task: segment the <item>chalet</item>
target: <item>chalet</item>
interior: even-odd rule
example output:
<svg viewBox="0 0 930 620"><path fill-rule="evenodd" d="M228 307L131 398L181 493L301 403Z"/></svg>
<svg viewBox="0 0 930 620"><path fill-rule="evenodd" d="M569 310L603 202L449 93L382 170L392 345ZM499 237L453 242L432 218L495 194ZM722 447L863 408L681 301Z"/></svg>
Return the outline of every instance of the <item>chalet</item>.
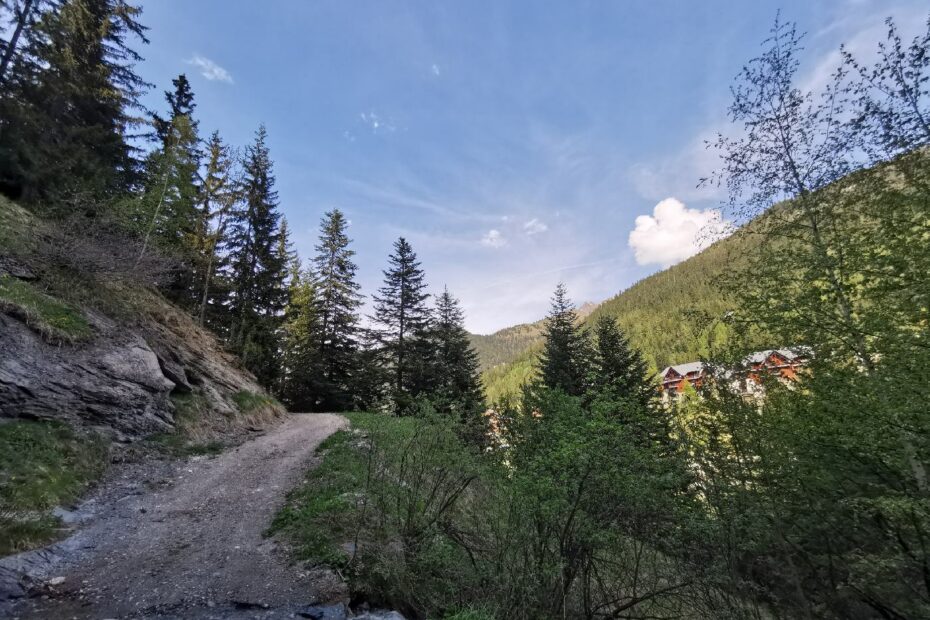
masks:
<svg viewBox="0 0 930 620"><path fill-rule="evenodd" d="M791 349L777 349L754 352L744 359L739 369L726 371L725 377L731 381L731 385L747 397L761 397L763 393L763 379L773 377L782 382L794 382L797 378L799 369L805 365L811 356L809 350L803 346ZM663 404L677 402L688 384L695 389L699 389L711 370L704 362L699 361L670 366L662 370L659 377Z"/></svg>

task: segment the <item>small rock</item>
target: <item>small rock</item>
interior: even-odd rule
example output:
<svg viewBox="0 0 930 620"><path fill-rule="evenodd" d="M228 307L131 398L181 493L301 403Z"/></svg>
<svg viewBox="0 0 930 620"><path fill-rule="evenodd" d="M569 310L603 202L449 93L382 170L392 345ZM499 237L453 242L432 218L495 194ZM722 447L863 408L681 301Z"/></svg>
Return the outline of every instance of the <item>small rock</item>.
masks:
<svg viewBox="0 0 930 620"><path fill-rule="evenodd" d="M53 586L57 586L63 584L65 581L65 577L61 576L56 576L47 581L47 584Z"/></svg>
<svg viewBox="0 0 930 620"><path fill-rule="evenodd" d="M354 620L407 620L403 615L396 611L391 611L380 610L364 613L354 617Z"/></svg>
<svg viewBox="0 0 930 620"><path fill-rule="evenodd" d="M80 521L80 516L73 511L68 510L62 507L54 507L51 513L60 520L64 525L70 525Z"/></svg>
<svg viewBox="0 0 930 620"><path fill-rule="evenodd" d="M304 618L308 618L312 620L345 620L347 617L347 611L344 604L340 603L339 604L326 606L320 605L312 605L297 612L300 617Z"/></svg>

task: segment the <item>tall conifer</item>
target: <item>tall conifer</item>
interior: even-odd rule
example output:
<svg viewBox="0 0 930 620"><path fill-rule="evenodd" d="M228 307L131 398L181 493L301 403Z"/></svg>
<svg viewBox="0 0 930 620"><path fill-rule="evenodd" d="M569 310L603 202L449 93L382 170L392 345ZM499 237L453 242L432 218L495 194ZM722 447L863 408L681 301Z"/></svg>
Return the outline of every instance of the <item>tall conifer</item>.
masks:
<svg viewBox="0 0 930 620"><path fill-rule="evenodd" d="M394 253L389 256L389 267L384 272L384 284L373 298L375 303L375 314L372 318L379 326L384 351L393 376L392 384L395 397L395 403L402 406L406 401L406 397L414 395L411 383L416 360L411 359L415 342L429 325L430 313L426 302L430 295L426 291L425 274L410 244L402 236L394 244Z"/></svg>
<svg viewBox="0 0 930 620"><path fill-rule="evenodd" d="M349 248L350 240L346 234L347 222L343 213L337 209L326 213L320 224L320 233L314 261L317 276L318 308L320 325L318 349L323 382L322 406L327 409L344 409L351 406L353 401L353 382L358 370L358 309L361 304L360 286L355 280L357 268L353 260L354 251Z"/></svg>
<svg viewBox="0 0 930 620"><path fill-rule="evenodd" d="M302 270L298 259L292 263L289 287L289 300L285 309L282 330L282 360L279 393L282 400L293 411L312 411L319 408L321 390L321 365L318 353L318 342L320 329L318 289L315 276L311 270Z"/></svg>
<svg viewBox="0 0 930 620"><path fill-rule="evenodd" d="M650 379L649 369L640 352L630 344L629 340L612 317L603 314L597 320L594 327L594 336L590 386L592 390L601 393L609 392L613 396L628 399L645 407L653 406L656 396L656 387Z"/></svg>
<svg viewBox="0 0 930 620"><path fill-rule="evenodd" d="M260 126L254 143L247 148L242 188L243 202L233 213L227 245L230 256L230 275L232 290L230 306L232 325L229 336L231 348L240 355L248 368L253 371L264 385L273 385L277 377L278 363L278 327L287 297L286 283L288 264L287 252L280 249L287 246L281 235L277 193L274 189L274 178L269 151L266 144L267 134L264 126Z"/></svg>
<svg viewBox="0 0 930 620"><path fill-rule="evenodd" d="M540 363L540 379L543 385L551 389L559 389L572 396L581 396L585 391L587 382L589 359L588 343L585 332L579 325L577 313L568 297L567 290L563 283L559 283L555 291L546 323L544 348Z"/></svg>
<svg viewBox="0 0 930 620"><path fill-rule="evenodd" d="M60 7L49 8L35 24L18 56L31 60L15 66L20 75L10 75L9 94L3 98L4 121L0 135L0 181L10 192L18 190L26 200L45 202L58 209L79 205L86 209L99 200L112 198L130 188L136 179L136 163L127 136L138 123L139 98L148 86L135 72L133 65L141 59L130 43L131 38L146 44L145 29L138 21L141 9L124 0L65 0Z"/></svg>
<svg viewBox="0 0 930 620"><path fill-rule="evenodd" d="M445 289L436 301L434 320L427 339L431 350L426 360L429 364L427 371L431 379L429 388L434 394L433 399L440 408L446 410L469 428L478 432L485 403L481 385L478 355L471 344L469 336L464 326L464 314L457 299Z"/></svg>

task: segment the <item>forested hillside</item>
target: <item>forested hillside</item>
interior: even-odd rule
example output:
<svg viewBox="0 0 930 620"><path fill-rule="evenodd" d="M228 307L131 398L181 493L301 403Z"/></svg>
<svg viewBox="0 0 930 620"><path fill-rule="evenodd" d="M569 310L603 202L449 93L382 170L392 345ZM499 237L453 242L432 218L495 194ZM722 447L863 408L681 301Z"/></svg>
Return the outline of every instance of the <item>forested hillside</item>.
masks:
<svg viewBox="0 0 930 620"><path fill-rule="evenodd" d="M640 349L650 368L657 371L666 365L694 360L707 355L711 344L725 344L729 328L721 320L732 307L715 283L727 270L739 266L756 248L756 236L743 234L721 240L689 259L644 279L591 309L584 321L589 327L601 316L614 317L636 347ZM507 328L489 336L473 336L473 342L481 358L485 391L491 402L516 394L521 386L531 377L542 345L544 326L543 321ZM775 343L760 337L751 343L760 347Z"/></svg>

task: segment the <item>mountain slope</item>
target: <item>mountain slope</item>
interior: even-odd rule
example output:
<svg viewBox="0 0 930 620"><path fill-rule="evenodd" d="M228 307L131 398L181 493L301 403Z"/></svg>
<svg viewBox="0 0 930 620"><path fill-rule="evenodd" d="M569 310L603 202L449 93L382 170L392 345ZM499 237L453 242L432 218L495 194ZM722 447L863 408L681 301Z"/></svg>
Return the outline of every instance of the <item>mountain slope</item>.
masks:
<svg viewBox="0 0 930 620"><path fill-rule="evenodd" d="M687 260L646 278L593 308L584 322L590 325L603 314L615 318L655 371L669 364L694 360L707 353L709 342L719 342L727 337L727 328L719 320L729 309L728 304L714 283L724 272L756 249L757 243L752 235L737 235L720 241ZM483 379L487 397L492 402L516 393L524 382L533 376L535 364L542 344L543 321L504 329L489 336L476 337L474 341L482 359ZM769 344L760 340L759 345Z"/></svg>

